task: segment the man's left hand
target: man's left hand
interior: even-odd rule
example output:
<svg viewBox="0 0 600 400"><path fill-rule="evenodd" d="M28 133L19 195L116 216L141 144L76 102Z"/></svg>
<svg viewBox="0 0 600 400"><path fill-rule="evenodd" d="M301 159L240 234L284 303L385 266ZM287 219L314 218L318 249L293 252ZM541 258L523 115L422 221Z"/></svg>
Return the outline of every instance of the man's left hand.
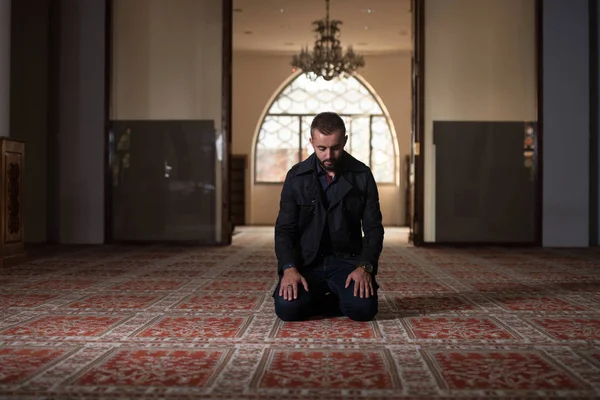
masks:
<svg viewBox="0 0 600 400"><path fill-rule="evenodd" d="M368 298L375 295L372 283L372 278L371 274L365 271L363 267L357 267L352 273L348 275L345 286L345 289L349 287L351 282L354 281L355 282L354 289L354 294L355 298L359 293L361 298Z"/></svg>

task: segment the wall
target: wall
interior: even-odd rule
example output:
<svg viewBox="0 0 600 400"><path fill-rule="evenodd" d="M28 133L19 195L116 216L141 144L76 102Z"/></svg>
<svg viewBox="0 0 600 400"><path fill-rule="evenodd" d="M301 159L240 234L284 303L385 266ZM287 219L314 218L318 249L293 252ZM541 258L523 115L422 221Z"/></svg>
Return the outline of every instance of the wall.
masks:
<svg viewBox="0 0 600 400"><path fill-rule="evenodd" d="M12 23L10 64L11 70L10 101L10 128L11 136L26 143L26 157L24 177L24 223L25 240L28 244L45 242L47 238L47 195L48 191L47 178L48 95L49 42L48 40L50 0L18 0L12 4Z"/></svg>
<svg viewBox="0 0 600 400"><path fill-rule="evenodd" d="M233 65L233 83L232 154L248 155L249 165L246 177L246 207L247 223L257 225L273 225L279 209L280 184L269 184L253 185L252 169L255 134L261 122L261 118L273 99L291 78L292 72L289 63L290 55L269 55L257 53L234 52ZM402 53L391 55L373 55L365 57L366 67L361 75L375 91L387 109L395 127L400 153L399 161L403 164L405 155L410 153L411 107L411 53ZM404 176L400 165L400 187L379 185L381 205L385 225L401 225L405 223L404 218L405 199L404 188Z"/></svg>
<svg viewBox="0 0 600 400"><path fill-rule="evenodd" d="M543 245L548 247L561 246L589 246L589 240L589 86L589 71L588 0L556 0L544 2L543 13L543 72L544 76L543 91L543 124L544 128L543 145Z"/></svg>
<svg viewBox="0 0 600 400"><path fill-rule="evenodd" d="M146 119L168 120L177 119L214 119L219 130L221 122L221 42L222 30L220 1L214 0L209 1L181 0L166 2L162 0L120 0L113 3L113 45L111 119L117 120Z"/></svg>
<svg viewBox="0 0 600 400"><path fill-rule="evenodd" d="M596 119L591 121L590 130L590 134L592 138L591 142L596 144L596 149L591 149L590 162L590 201L590 223L595 223L590 232L590 245L600 245L600 199L599 195L600 189L600 115L600 66L599 62L600 54L600 29L598 29L598 22L600 22L600 8L597 1L590 2L590 22L590 33L595 34L595 38L591 37L590 48L590 92L590 107L596 107L591 111L591 117ZM591 221L594 215L596 216L596 221Z"/></svg>
<svg viewBox="0 0 600 400"><path fill-rule="evenodd" d="M61 111L53 117L58 119L56 130L61 147L56 155L60 186L57 194L59 210L47 212L47 217L58 218L56 225L61 227L57 239L66 243L101 243L103 239L104 158L103 154L104 116L104 2L96 0L60 0L62 21L58 43L61 56L58 73L62 93L53 106ZM585 80L587 63L586 12L587 0L557 0L545 3L544 112L545 137L544 174L544 246L585 245L585 232L588 228L586 183L589 171L582 154L587 154L587 137L589 130L585 123L589 118L586 107L588 88ZM250 154L254 132L260 116L271 97L290 74L287 57L248 56L236 54L234 61L234 120L233 153ZM407 154L410 134L410 108L391 104L399 93L410 105L410 56L390 73L368 74L375 61L370 60L365 75L387 105L396 127L402 152ZM144 37L143 29L148 26L147 15L140 13L128 21L130 26L142 25L138 32L131 31L130 52L140 55L139 62L131 65L128 73L119 84L128 96L135 96L130 116L140 116L149 106L140 102L147 98L150 88L150 72L160 68L160 58L144 58L146 44L135 39ZM11 107L18 129L16 136L31 134L27 147L27 179L44 167L37 166L34 173L29 168L35 162L29 157L37 151L43 165L43 101L30 104L34 116L27 122L22 106ZM29 188L43 182L43 175L36 175L36 183L26 182L26 240L43 240L43 192L31 192ZM44 65L28 65L40 81L25 82L23 76L11 82L24 88L31 99L44 94L44 78L37 75ZM478 41L485 42L495 38L472 34L461 37L463 47L448 48L448 58L438 61L440 71L448 70L448 61ZM181 115L195 111L187 106L169 107L170 102L177 100L168 83L161 88L154 86L153 93L166 94L165 110ZM18 49L32 58L31 64L44 61L41 56L46 38L40 38L36 48ZM271 208L278 200L278 187L260 196L257 208ZM7 95L10 81L5 80L9 57L3 56L0 65L0 93ZM7 16L9 0L0 0L0 29L8 29ZM30 34L42 35L44 20L40 15L29 17L41 26L28 26ZM396 89L391 89L389 75L396 77L404 76L402 65L406 65L406 80L400 80ZM38 13L46 4L30 1ZM0 45L0 54L6 54L7 46L3 41ZM24 99L12 99L13 104L24 104ZM567 78L571 86L563 86L562 77ZM0 124L8 123L8 117L1 116ZM447 31L441 31L439 39L448 36ZM159 15L152 18L154 24L161 20ZM0 41L10 36L0 33ZM493 65L484 70L491 72L503 69L490 69ZM132 0L119 0L119 6ZM162 108L155 105L153 109L159 112ZM178 89L187 89L179 82ZM500 18L506 10L496 13ZM46 165L46 169L52 170L53 165ZM522 58L520 68L525 70ZM30 227L32 222L41 226ZM445 85L454 79L446 79Z"/></svg>
<svg viewBox="0 0 600 400"><path fill-rule="evenodd" d="M10 136L10 86L10 72L11 64L10 60L11 44L11 0L0 0L0 136Z"/></svg>
<svg viewBox="0 0 600 400"><path fill-rule="evenodd" d="M426 0L425 5L425 130L425 199L424 234L426 242L435 242L435 150L432 131L434 120L493 121L515 121L536 120L537 101L535 55L535 9L533 0L457 0L450 2L446 0Z"/></svg>
<svg viewBox="0 0 600 400"><path fill-rule="evenodd" d="M97 0L61 0L60 5L60 16L58 78L60 85L58 100L57 140L60 145L58 157L59 217L59 242L64 243L81 243L98 244L104 242L104 169L105 107L105 2Z"/></svg>

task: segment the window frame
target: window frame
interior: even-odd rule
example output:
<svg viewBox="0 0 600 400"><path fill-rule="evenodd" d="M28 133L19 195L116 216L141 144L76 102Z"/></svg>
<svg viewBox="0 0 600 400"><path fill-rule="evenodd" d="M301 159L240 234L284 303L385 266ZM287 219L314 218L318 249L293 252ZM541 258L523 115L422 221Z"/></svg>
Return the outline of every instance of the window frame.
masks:
<svg viewBox="0 0 600 400"><path fill-rule="evenodd" d="M260 141L260 134L266 119L270 117L293 117L298 119L298 130L294 133L298 135L298 159L292 165L296 164L303 161L302 155L306 142L307 138L303 138L303 118L308 117L314 117L316 113L269 113L275 103L281 96L302 74L298 74L291 77L272 98L266 109L257 128L254 144L253 177L254 184L263 185L280 185L284 183L285 176L281 181L274 181L258 180L257 165L259 160L258 153L258 149ZM352 76L344 79L355 79L361 87L367 91L381 112L379 113L337 113L343 118L369 118L369 160L359 160L372 169L373 151L373 118L383 118L388 128L388 133L393 152L392 156L393 168L392 180L386 181L379 181L376 179L377 186L391 186L396 185L398 169L397 152L394 138L395 134L391 119L387 114L384 107L380 102L378 98L373 92L362 80L355 76ZM351 134L351 127L346 126L347 132ZM351 141L350 134L348 139Z"/></svg>

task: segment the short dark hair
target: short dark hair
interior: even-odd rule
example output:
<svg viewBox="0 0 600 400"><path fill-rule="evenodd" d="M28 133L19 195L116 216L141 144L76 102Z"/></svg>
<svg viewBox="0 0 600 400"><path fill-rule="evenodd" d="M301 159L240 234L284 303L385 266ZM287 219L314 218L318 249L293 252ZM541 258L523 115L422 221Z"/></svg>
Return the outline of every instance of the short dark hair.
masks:
<svg viewBox="0 0 600 400"><path fill-rule="evenodd" d="M319 130L322 134L327 135L333 134L335 132L341 132L344 136L346 133L346 129L345 124L343 120L337 113L331 112L323 112L316 115L311 124L311 128L310 132L312 137L314 130Z"/></svg>

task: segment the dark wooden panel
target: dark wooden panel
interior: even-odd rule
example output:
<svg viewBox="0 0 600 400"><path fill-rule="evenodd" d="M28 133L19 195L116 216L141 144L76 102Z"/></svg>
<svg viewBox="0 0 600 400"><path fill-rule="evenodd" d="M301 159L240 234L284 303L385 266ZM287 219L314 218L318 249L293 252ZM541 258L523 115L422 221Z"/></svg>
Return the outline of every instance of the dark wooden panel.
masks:
<svg viewBox="0 0 600 400"><path fill-rule="evenodd" d="M0 176L0 185L2 188L2 196L0 196L0 267L12 265L21 261L25 258L24 237L23 232L24 228L23 197L25 146L24 142L4 137L0 137L0 144L2 158Z"/></svg>
<svg viewBox="0 0 600 400"><path fill-rule="evenodd" d="M180 241L213 244L216 240L216 184L215 179L216 165L215 130L213 121L112 121L114 139L111 168L112 182L112 231L114 241L162 241L175 242Z"/></svg>
<svg viewBox="0 0 600 400"><path fill-rule="evenodd" d="M509 243L520 243L529 244L535 241L535 170L532 158L526 155L525 140L527 127L535 127L535 123L523 122L484 122L434 121L434 135L436 166L436 242Z"/></svg>

